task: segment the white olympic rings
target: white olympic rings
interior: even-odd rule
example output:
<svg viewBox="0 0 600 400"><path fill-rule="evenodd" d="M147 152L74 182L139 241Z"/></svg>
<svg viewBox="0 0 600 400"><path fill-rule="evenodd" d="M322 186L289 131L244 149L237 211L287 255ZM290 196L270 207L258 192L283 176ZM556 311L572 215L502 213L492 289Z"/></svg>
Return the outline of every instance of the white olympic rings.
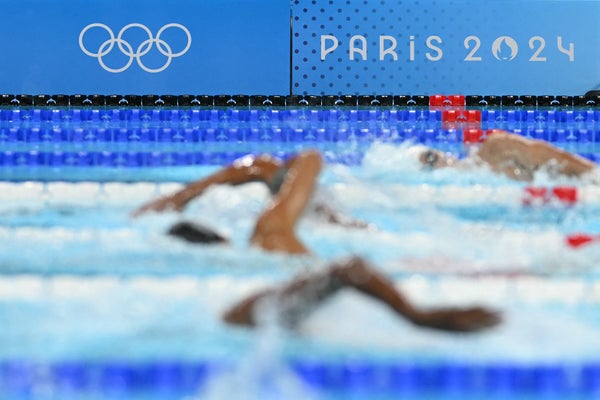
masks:
<svg viewBox="0 0 600 400"><path fill-rule="evenodd" d="M192 38L188 29L183 25L176 23L169 23L160 28L155 38L147 26L139 23L132 23L125 26L121 29L116 38L111 28L104 24L100 23L93 23L86 26L81 32L79 36L79 45L82 51L87 55L98 59L100 66L105 70L112 73L120 73L128 69L135 59L142 70L151 73L156 73L164 71L170 64L173 58L179 57L185 54L191 47ZM187 38L187 43L183 50L174 53L168 43L161 39L161 35L169 28L177 28L183 31ZM109 38L100 45L98 51L95 53L88 50L83 43L84 36L91 28L100 28L105 30L109 34ZM113 50L115 43L123 54L130 58L122 68L112 68L106 65L103 58ZM167 58L165 64L157 68L150 68L143 64L141 57L149 53L155 43L159 52ZM125 32L132 28L140 28L147 34L148 38L140 43L135 50L131 44L122 38Z"/></svg>

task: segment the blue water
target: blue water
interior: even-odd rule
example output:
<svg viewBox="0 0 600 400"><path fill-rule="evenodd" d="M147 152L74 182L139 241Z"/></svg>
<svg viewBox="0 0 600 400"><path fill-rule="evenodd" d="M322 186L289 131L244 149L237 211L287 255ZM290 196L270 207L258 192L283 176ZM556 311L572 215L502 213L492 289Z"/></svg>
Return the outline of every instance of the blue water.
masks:
<svg viewBox="0 0 600 400"><path fill-rule="evenodd" d="M189 205L184 213L151 214L132 220L129 212L155 196L177 189L180 184L211 172L228 157L260 147L244 143L206 165L152 166L103 165L91 167L71 165L22 165L13 161L3 169L0 185L0 324L0 369L0 385L16 399L122 398L126 399L245 398L315 398L389 398L402 394L415 398L483 398L504 393L534 398L541 392L582 399L598 392L600 379L593 372L600 361L600 302L597 259L600 255L599 244L574 250L565 245L565 235L574 232L600 233L596 176L555 182L540 172L534 185L573 185L586 195L576 205L523 206L523 184L512 182L483 168L422 172L406 147L398 143L360 142L320 144L329 162L319 182L322 191L343 213L371 222L369 231L343 229L306 214L297 231L315 255L291 259L247 247L254 220L268 202L268 193L261 184L213 188ZM306 271L319 270L327 261L354 254L363 255L385 273L413 300L425 306L484 304L502 311L505 320L499 328L471 335L455 335L414 328L371 300L352 292L342 293L306 319L297 333L282 332L273 327L256 332L226 327L218 315L235 300L267 285L274 285ZM231 238L232 246L201 247L181 242L164 234L170 225L183 219L206 223ZM383 383L398 366L416 366L425 370L406 372L396 386ZM40 144L34 151L81 151L77 146ZM271 145L282 154L311 146L306 142ZM9 143L2 153L29 152L28 145ZM233 144L212 144L210 150L226 152ZM332 154L347 154L352 163L340 163ZM559 376L556 387L546 381L547 376ZM449 372L439 373L440 366L450 366ZM450 150L459 144L441 143ZM180 372L165 372L169 365ZM372 367L383 371L373 375Z"/></svg>

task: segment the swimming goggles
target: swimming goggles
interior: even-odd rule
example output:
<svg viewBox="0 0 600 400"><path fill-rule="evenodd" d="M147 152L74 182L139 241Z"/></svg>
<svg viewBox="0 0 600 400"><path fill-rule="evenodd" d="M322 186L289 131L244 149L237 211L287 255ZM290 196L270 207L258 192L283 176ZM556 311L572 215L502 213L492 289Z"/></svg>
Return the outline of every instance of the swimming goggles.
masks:
<svg viewBox="0 0 600 400"><path fill-rule="evenodd" d="M434 168L439 160L440 156L438 155L440 154L435 151L431 150L427 150L423 155L422 157L422 161L424 165L430 168Z"/></svg>

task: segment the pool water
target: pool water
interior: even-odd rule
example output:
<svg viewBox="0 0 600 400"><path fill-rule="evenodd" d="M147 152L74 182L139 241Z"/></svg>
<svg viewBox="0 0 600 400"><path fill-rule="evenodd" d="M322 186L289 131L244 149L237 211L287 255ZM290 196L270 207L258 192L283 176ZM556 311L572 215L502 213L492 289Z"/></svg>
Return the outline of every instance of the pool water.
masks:
<svg viewBox="0 0 600 400"><path fill-rule="evenodd" d="M600 391L600 318L599 244L572 249L564 238L573 232L600 233L600 199L596 176L554 181L541 171L533 184L516 183L480 167L464 170L422 171L403 141L374 141L357 144L351 141L330 144L324 150L329 162L320 179L320 190L340 211L371 223L369 230L342 229L307 213L298 226L298 233L315 255L295 258L265 253L246 244L256 218L269 200L266 188L256 183L238 187L213 187L181 213L150 214L134 219L129 213L148 200L181 187L182 183L213 172L218 164L166 166L64 165L28 167L14 162L16 147L5 151L11 154L0 188L0 325L8 328L0 330L0 389L17 399L94 398L151 399L290 398L395 398L398 394L418 398L487 398L491 395L588 397ZM343 292L308 317L295 334L270 326L257 331L229 327L220 322L220 313L237 299L267 285L274 285L306 271L319 270L328 261L356 254L362 255L393 280L410 299L423 306L483 304L501 311L504 319L499 327L476 334L450 334L417 328L400 319L378 303L351 291ZM232 246L196 246L165 235L169 226L182 219L208 224L232 239ZM577 189L578 202L524 205L525 186L567 186ZM360 154L360 163L339 163L331 154ZM293 152L309 144L286 143L276 145L281 155ZM241 146L226 157L252 149Z"/></svg>

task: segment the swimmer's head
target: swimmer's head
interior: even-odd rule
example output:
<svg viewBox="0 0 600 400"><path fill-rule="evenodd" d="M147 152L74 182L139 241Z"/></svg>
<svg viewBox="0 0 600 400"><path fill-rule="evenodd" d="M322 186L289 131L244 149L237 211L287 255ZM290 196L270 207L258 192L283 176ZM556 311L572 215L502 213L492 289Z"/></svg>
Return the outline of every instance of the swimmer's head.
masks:
<svg viewBox="0 0 600 400"><path fill-rule="evenodd" d="M179 222L172 226L168 231L169 235L175 236L191 243L209 244L222 243L228 243L227 239L214 231L204 226L187 222Z"/></svg>
<svg viewBox="0 0 600 400"><path fill-rule="evenodd" d="M444 153L444 152L423 146L415 146L410 150L416 157L421 165L427 168L432 169L436 169L440 168L449 167L455 165L457 160L453 157Z"/></svg>

